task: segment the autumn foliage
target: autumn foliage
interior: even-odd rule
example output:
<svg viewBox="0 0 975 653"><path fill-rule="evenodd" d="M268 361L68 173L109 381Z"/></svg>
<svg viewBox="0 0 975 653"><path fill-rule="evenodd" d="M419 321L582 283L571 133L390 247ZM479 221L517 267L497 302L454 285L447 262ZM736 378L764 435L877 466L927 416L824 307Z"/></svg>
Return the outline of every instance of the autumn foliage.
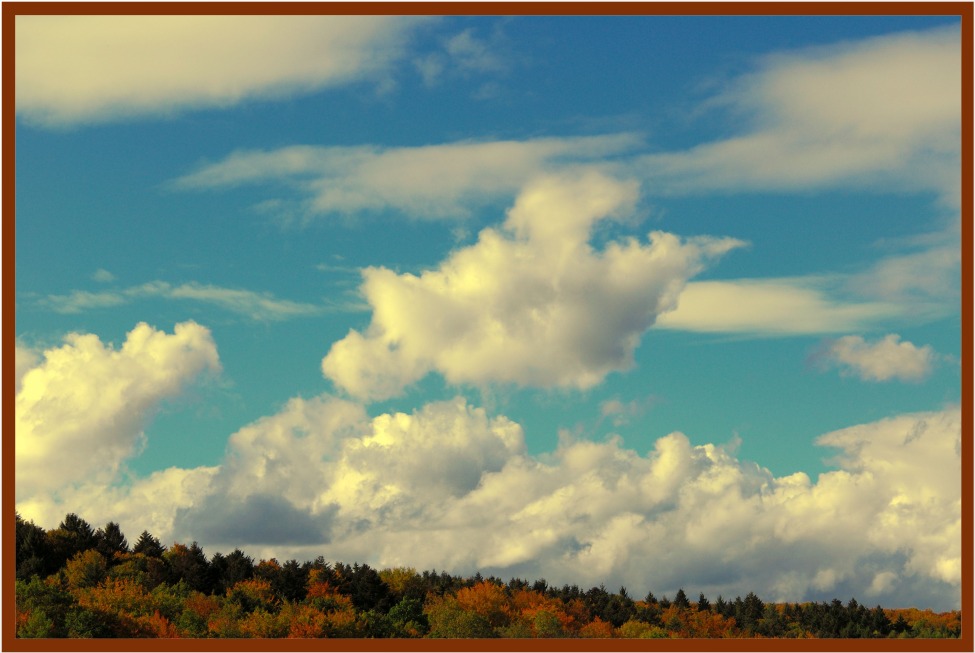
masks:
<svg viewBox="0 0 975 653"><path fill-rule="evenodd" d="M643 600L633 600L623 587L612 593L601 586L583 590L576 586L551 587L543 580L462 577L404 567L376 570L364 564L327 563L322 557L310 562L263 560L256 563L240 550L207 558L198 544L163 546L146 531L131 549L115 523L97 531L73 514L57 529L46 531L17 517L16 619L17 637L278 638L430 637L435 638L582 638L899 637L959 637L961 629L960 612L935 613L930 610L867 608L854 601L794 604L767 604L752 592L741 598L690 601L682 589L670 600L650 594Z"/></svg>

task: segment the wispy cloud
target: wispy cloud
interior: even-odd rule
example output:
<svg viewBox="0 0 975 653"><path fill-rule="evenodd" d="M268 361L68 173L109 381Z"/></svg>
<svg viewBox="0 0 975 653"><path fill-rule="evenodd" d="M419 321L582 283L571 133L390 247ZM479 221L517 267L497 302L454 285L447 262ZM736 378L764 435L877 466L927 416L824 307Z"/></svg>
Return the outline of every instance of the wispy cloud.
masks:
<svg viewBox="0 0 975 653"><path fill-rule="evenodd" d="M18 16L17 21L16 66L16 99L18 116L38 125L55 126L108 121L123 118L164 115L199 107L226 107L248 99L287 97L364 79L380 79L392 63L404 55L411 30L430 19L419 17L345 16Z"/></svg>
<svg viewBox="0 0 975 653"><path fill-rule="evenodd" d="M892 301L882 301L859 298L842 298L836 290L840 277L739 279L690 282L681 294L676 309L660 315L655 328L713 333L723 333L759 336L776 336L836 333L873 328L891 321L915 320L919 318L910 305Z"/></svg>
<svg viewBox="0 0 975 653"><path fill-rule="evenodd" d="M420 74L426 86L434 86L440 83L444 77L465 76L472 74L483 74L500 73L506 70L509 64L504 54L505 50L497 44L502 37L499 32L495 32L487 39L480 38L473 29L467 29L443 40L441 49L416 57L413 62L416 69Z"/></svg>
<svg viewBox="0 0 975 653"><path fill-rule="evenodd" d="M730 106L752 124L741 134L681 151L647 155L638 161L655 192L685 193L702 191L789 190L832 187L879 188L886 191L936 191L947 206L958 207L960 152L961 60L959 27L919 32L909 32L838 45L778 54L762 60L759 71L737 80L715 104Z"/></svg>
<svg viewBox="0 0 975 653"><path fill-rule="evenodd" d="M206 165L172 182L176 188L189 189L232 187L245 184L284 183L307 197L306 208L309 215L373 210L398 209L417 219L461 219L470 216L472 207L489 200L513 196L528 179L541 173L582 164L598 166L639 146L642 142L640 135L624 133L589 137L543 138L520 141L466 141L417 147L385 148L376 146L344 147L295 146L269 151L239 151L216 163Z"/></svg>
<svg viewBox="0 0 975 653"><path fill-rule="evenodd" d="M43 306L60 313L77 313L87 310L121 305L135 300L155 297L172 300L190 300L217 306L234 313L259 321L276 321L299 317L316 315L332 310L350 310L352 305L331 305L303 303L275 298L271 293L229 288L192 282L174 286L166 282L156 281L115 291L94 292L77 290L65 295L49 295L38 302Z"/></svg>

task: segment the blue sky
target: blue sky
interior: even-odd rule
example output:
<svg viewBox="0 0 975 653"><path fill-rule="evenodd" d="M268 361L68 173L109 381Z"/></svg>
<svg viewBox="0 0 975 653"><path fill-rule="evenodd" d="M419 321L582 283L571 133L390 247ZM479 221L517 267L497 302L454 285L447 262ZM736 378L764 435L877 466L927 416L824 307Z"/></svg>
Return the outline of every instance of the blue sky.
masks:
<svg viewBox="0 0 975 653"><path fill-rule="evenodd" d="M274 17L17 17L17 506L22 514L52 528L67 511L178 541L198 540L209 553L239 546L259 556L335 559L536 577L667 593L683 587L732 597L752 590L775 601L854 596L870 604L957 607L960 570L959 458L959 23L951 17Z"/></svg>

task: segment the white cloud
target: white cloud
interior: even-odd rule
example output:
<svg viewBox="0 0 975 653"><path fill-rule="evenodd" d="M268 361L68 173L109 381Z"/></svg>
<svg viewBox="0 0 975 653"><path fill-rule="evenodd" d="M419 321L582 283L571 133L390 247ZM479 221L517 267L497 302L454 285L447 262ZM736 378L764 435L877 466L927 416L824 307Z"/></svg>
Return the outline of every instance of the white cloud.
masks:
<svg viewBox="0 0 975 653"><path fill-rule="evenodd" d="M553 387L590 388L611 372L628 369L641 336L660 314L673 309L687 279L703 269L706 263L743 244L735 239L698 237L683 241L670 233L652 232L648 245L633 239L610 243L597 252L588 243L591 228L599 220L621 216L632 210L637 197L636 184L620 182L590 171L583 174L545 177L531 184L520 194L501 229L484 228L476 244L455 251L435 270L401 275L384 268L366 268L362 290L374 313L365 334L352 330L346 338L334 344L322 363L323 373L339 387L360 398L378 398L396 395L404 386L435 370L452 383L488 384L494 382Z"/></svg>
<svg viewBox="0 0 975 653"><path fill-rule="evenodd" d="M196 506L212 492L212 480L218 471L219 467L200 467L189 469L173 467L153 472L147 477L133 479L105 474L102 479L65 486L54 493L40 493L27 497L17 496L17 510L21 515L49 528L56 527L67 513L74 512L96 527L111 521L118 523L132 545L142 531L147 530L167 546L173 542L174 522L180 510L187 510Z"/></svg>
<svg viewBox="0 0 975 653"><path fill-rule="evenodd" d="M174 286L164 281L153 281L148 283L119 290L95 292L77 290L65 295L49 295L41 300L41 304L59 313L78 313L86 310L121 305L134 300L155 297L173 300L190 300L214 305L234 313L259 321L269 320L274 321L319 314L326 310L326 306L298 302L275 298L271 293L229 288L192 282Z"/></svg>
<svg viewBox="0 0 975 653"><path fill-rule="evenodd" d="M22 381L27 372L36 367L41 360L41 353L17 340L15 343L15 394L19 394L22 386Z"/></svg>
<svg viewBox="0 0 975 653"><path fill-rule="evenodd" d="M759 71L738 81L719 101L753 119L753 129L741 135L701 145L688 151L648 155L640 161L657 191L686 192L699 190L796 189L832 187L876 187L884 190L937 192L948 205L957 207L959 194L961 78L960 32L958 26L922 32L910 32L767 57Z"/></svg>
<svg viewBox="0 0 975 653"><path fill-rule="evenodd" d="M193 322L176 324L174 333L170 335L142 323L131 330L120 350L105 344L94 334L68 334L63 346L43 351L43 361L36 357L18 370L20 381L16 399L16 488L18 500L25 500L39 493L52 492L82 481L105 481L113 477L124 460L136 453L144 438L142 430L160 402L183 391L192 380L205 370L218 371L221 366L209 330Z"/></svg>
<svg viewBox="0 0 975 653"><path fill-rule="evenodd" d="M903 304L890 301L865 301L839 300L824 278L809 277L805 278L740 279L690 282L682 292L676 309L660 316L656 324L657 328L703 332L776 336L842 332L859 329L894 319L904 319L911 309Z"/></svg>
<svg viewBox="0 0 975 653"><path fill-rule="evenodd" d="M679 586L729 598L753 590L767 600L798 601L854 596L885 604L958 608L961 567L960 409L956 408L898 416L829 433L816 441L841 453L833 462L837 467L814 480L802 472L776 478L769 470L734 457L735 446L693 445L685 435L675 432L656 441L647 453L626 448L618 437L601 442L563 438L555 452L528 455L521 426L501 416L493 417L459 399L429 404L411 414L397 413L368 417L360 405L327 396L290 401L280 412L245 427L231 437L224 462L218 468L170 469L120 485L97 480L65 489L59 498L40 494L18 502L18 511L42 524L56 524L69 506L83 505L96 523L121 517L130 534L146 528L165 541L199 541L210 553L239 546L253 556L310 559L327 547L329 559L366 562L380 567L400 565L548 579L550 583L626 585L634 595L673 593Z"/></svg>
<svg viewBox="0 0 975 653"><path fill-rule="evenodd" d="M378 79L403 54L410 31L427 18L366 16L17 16L16 97L18 115L33 123L50 126L97 122L129 117L163 115L192 108L229 106L248 99L285 97L364 79Z"/></svg>
<svg viewBox="0 0 975 653"><path fill-rule="evenodd" d="M894 379L905 381L921 381L929 375L938 357L930 346L918 347L910 342L900 340L900 335L889 334L877 342L868 342L862 336L850 335L828 342L814 358L823 365L840 366L842 375L853 374L866 381L888 381Z"/></svg>
<svg viewBox="0 0 975 653"><path fill-rule="evenodd" d="M177 188L212 188L277 181L297 185L309 198L305 209L309 215L320 213L342 213L395 208L417 219L456 219L469 217L472 206L496 198L515 194L524 184L526 179L543 172L581 163L594 164L603 158L623 153L640 143L640 138L632 133L600 136L563 138L542 138L523 141L468 141L416 147L382 148L374 146L344 147L295 146L269 151L239 151L216 163L207 165L173 182Z"/></svg>

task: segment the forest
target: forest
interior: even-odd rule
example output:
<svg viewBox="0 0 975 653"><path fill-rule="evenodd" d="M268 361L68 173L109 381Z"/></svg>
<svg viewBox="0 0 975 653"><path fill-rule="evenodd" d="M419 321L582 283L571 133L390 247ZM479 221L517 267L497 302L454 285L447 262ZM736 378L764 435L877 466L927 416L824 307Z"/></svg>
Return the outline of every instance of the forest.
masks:
<svg viewBox="0 0 975 653"><path fill-rule="evenodd" d="M468 577L402 567L378 570L366 564L335 562L268 559L256 561L239 549L207 557L198 543L164 545L146 530L131 547L116 522L97 529L72 512L55 529L47 530L16 516L16 636L26 638L160 637L167 638L587 638L941 638L961 636L961 612L938 613L914 608L868 608L852 598L845 602L768 603L752 593L730 599L719 596L710 601L702 592L694 602L682 588L671 598L650 593L641 599L631 597L624 586L613 592L602 586L584 590L575 585L551 586L544 580L502 579L475 574Z"/></svg>

